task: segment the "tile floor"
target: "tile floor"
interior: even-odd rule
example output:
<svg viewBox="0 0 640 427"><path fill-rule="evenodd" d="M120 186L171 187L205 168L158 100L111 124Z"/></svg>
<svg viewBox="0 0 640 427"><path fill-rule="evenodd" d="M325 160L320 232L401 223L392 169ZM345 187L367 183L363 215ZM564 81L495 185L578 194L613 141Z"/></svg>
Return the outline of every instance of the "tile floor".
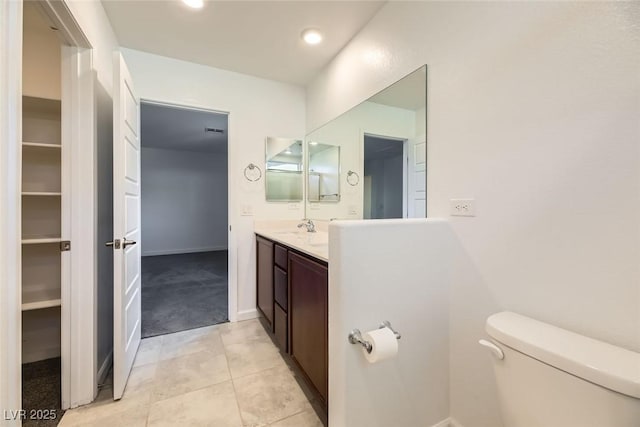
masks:
<svg viewBox="0 0 640 427"><path fill-rule="evenodd" d="M144 339L141 344L124 396L120 401L113 402L111 388L102 389L96 401L90 405L67 411L59 425L63 427L74 426L125 426L129 427L146 426L194 426L249 427L267 426L278 427L323 427L313 408L314 401L307 398L291 370L257 319L232 324L229 323Z"/></svg>

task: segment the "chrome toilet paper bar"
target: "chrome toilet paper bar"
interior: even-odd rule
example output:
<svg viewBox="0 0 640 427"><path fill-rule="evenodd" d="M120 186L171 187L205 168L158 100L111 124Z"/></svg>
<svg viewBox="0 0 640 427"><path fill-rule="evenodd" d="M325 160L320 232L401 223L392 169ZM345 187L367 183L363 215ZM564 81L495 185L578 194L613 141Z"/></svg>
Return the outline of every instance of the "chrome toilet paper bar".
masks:
<svg viewBox="0 0 640 427"><path fill-rule="evenodd" d="M368 341L363 339L361 331L358 329L354 329L348 334L348 339L351 344L360 344L366 349L367 353L371 353L372 349L372 344ZM389 321L385 320L380 324L378 329L388 328L393 332L397 340L401 339L401 334L397 331L393 329Z"/></svg>

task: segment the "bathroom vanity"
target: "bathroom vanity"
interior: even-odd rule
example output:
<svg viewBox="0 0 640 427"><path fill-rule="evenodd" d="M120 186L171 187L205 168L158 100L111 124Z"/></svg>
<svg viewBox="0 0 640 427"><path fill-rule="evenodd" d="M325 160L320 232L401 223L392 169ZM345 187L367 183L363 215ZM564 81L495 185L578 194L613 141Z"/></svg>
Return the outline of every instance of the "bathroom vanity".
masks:
<svg viewBox="0 0 640 427"><path fill-rule="evenodd" d="M321 231L317 233L277 231L256 228L257 262L257 306L262 316L262 323L283 352L289 356L308 384L315 391L326 408L328 397L328 272L327 233Z"/></svg>

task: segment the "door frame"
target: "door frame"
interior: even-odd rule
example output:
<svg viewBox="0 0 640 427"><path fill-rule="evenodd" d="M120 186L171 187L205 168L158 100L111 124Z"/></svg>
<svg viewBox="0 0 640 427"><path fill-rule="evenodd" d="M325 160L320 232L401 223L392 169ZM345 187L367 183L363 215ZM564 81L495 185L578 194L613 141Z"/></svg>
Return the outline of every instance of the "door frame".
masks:
<svg viewBox="0 0 640 427"><path fill-rule="evenodd" d="M21 408L21 297L19 284L21 280L21 218L20 207L21 165L22 73L22 30L23 10L21 2L3 1L0 4L0 91L3 95L0 99L0 203L3 207L0 211L0 287L0 374L0 402L5 410L17 410ZM6 420L3 412L2 426L20 426L20 419Z"/></svg>
<svg viewBox="0 0 640 427"><path fill-rule="evenodd" d="M62 282L61 298L68 302L61 306L62 405L64 409L91 402L97 393L95 377L96 328L95 314L95 287L96 269L94 240L92 235L97 219L95 215L95 168L91 160L95 155L95 102L93 89L95 73L93 69L91 44L64 1L40 0L37 4L53 25L57 27L63 44L61 73L62 81L63 115L61 124L63 140L62 162L67 171L62 183L63 191L69 194L68 201L71 214L62 226L73 240L68 265L62 272L70 279ZM0 355L0 401L7 410L20 409L22 405L21 368L22 357L21 286L21 208L22 64L23 2L9 1L0 3L0 86L4 95L0 101L0 204L8 208L0 210L0 277L2 282L14 285L0 287L0 344ZM3 425L20 425L20 420L3 420Z"/></svg>
<svg viewBox="0 0 640 427"><path fill-rule="evenodd" d="M231 323L242 319L238 319L237 304L238 287L237 286L237 244L232 227L232 208L234 205L236 196L232 190L233 186L231 170L232 166L232 148L230 141L232 113L229 109L221 109L198 105L141 97L140 104L149 104L196 111L202 111L210 113L223 114L227 116L227 171L227 220L228 224L227 235L228 265L227 263L228 275L228 318ZM141 235L142 244L144 245L144 236ZM141 133L141 149L142 147L142 131ZM141 196L143 191L141 186Z"/></svg>
<svg viewBox="0 0 640 427"><path fill-rule="evenodd" d="M409 158L409 151L408 146L409 138L401 136L390 136L364 130L361 130L360 140L361 150L360 148L362 175L364 178L364 167L365 157L364 159L365 137L367 136L390 140L394 141L398 141L398 143L402 143L403 151L403 187L402 192L403 196L402 205L403 218L408 218L408 207L409 199L408 194L409 186L408 188Z"/></svg>

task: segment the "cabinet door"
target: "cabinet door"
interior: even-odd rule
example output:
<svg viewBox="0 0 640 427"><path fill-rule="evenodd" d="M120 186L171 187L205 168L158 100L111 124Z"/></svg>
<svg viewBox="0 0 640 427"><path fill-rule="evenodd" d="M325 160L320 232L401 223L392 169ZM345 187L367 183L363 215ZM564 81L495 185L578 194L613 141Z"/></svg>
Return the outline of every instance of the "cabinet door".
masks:
<svg viewBox="0 0 640 427"><path fill-rule="evenodd" d="M289 256L290 302L290 350L293 358L301 368L326 402L328 391L328 368L327 357L328 347L327 322L328 270L326 266L290 251Z"/></svg>
<svg viewBox="0 0 640 427"><path fill-rule="evenodd" d="M270 241L257 236L257 306L269 324L273 325L273 305L274 301L273 284L273 272L274 268L273 249L273 243Z"/></svg>

